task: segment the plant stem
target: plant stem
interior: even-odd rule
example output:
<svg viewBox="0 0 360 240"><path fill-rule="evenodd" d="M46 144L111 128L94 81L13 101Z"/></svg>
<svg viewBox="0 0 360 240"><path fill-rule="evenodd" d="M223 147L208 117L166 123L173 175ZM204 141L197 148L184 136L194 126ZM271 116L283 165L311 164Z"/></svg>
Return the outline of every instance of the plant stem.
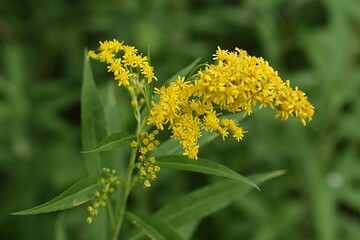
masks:
<svg viewBox="0 0 360 240"><path fill-rule="evenodd" d="M115 225L114 215L112 205L111 200L110 198L107 205L108 215L109 213L109 218L111 229L113 229Z"/></svg>
<svg viewBox="0 0 360 240"><path fill-rule="evenodd" d="M132 150L128 166L126 178L123 186L122 197L118 218L114 229L113 230L112 240L117 240L120 233L120 232L124 217L128 198L131 188L132 173L133 173L136 156L137 152L137 148Z"/></svg>
<svg viewBox="0 0 360 240"><path fill-rule="evenodd" d="M132 187L132 183L133 171L135 168L135 162L138 150L138 148L133 148L131 152L131 153L127 170L125 182L124 182L122 190L122 198L118 215L118 218L115 226L113 230L112 240L117 240L119 236L125 214L126 207L129 194ZM137 122L136 135L137 136L139 136L143 126L142 127L142 122L140 108L136 93L133 91L129 91L132 101L135 102L135 106L133 106L133 110L134 116ZM136 82L135 80L135 85L138 84L138 78ZM144 96L145 98L146 100L146 96Z"/></svg>

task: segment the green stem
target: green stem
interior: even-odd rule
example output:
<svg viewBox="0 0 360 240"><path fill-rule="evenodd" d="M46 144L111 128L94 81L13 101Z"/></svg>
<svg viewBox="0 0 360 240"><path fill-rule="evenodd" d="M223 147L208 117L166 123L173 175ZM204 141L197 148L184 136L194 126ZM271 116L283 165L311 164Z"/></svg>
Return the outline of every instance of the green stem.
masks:
<svg viewBox="0 0 360 240"><path fill-rule="evenodd" d="M129 196L132 185L133 170L135 169L135 162L138 150L138 148L133 148L135 149L132 149L131 153L127 170L125 182L123 183L122 194L122 199L120 205L117 221L115 226L113 230L112 240L117 240L119 236L123 222L123 221L125 214L128 197ZM137 99L137 95L133 92L130 91L130 94L133 102L134 100L137 106L133 106L134 114L135 118L137 121L136 135L139 136L139 134L142 128L141 119L140 107L138 102ZM135 81L136 84L139 81Z"/></svg>
<svg viewBox="0 0 360 240"><path fill-rule="evenodd" d="M129 164L128 166L126 178L123 186L122 197L118 218L113 233L112 240L117 240L119 236L124 217L128 198L131 189L131 185L132 175L134 169L136 156L137 154L137 149L133 149L131 153Z"/></svg>
<svg viewBox="0 0 360 240"><path fill-rule="evenodd" d="M109 219L111 227L111 229L114 229L115 225L114 215L112 206L111 199L109 199L107 206L108 213L109 215Z"/></svg>

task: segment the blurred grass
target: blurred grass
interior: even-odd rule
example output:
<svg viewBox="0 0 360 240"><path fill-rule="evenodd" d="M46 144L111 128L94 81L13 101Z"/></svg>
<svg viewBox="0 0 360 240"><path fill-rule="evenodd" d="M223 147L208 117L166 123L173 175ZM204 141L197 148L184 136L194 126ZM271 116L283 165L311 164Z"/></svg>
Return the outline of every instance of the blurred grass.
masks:
<svg viewBox="0 0 360 240"><path fill-rule="evenodd" d="M360 128L358 122L360 118L360 41L360 2L356 0L334 0L258 1L166 0L142 1L60 1L22 0L21 4L15 1L0 1L0 8L0 142L0 187L1 191L0 210L0 232L3 239L90 239L85 222L86 210L82 208L63 213L23 217L9 216L10 212L30 207L48 200L85 175L85 171L80 153L80 90L84 47L95 48L99 40L119 38L147 53L148 43L151 47L152 60L158 78L162 81L200 55L207 62L218 45L225 49L243 48L253 55L264 56L284 79L288 78L306 92L316 108L314 120L305 128L295 120L284 122L273 120L274 112L269 109L258 111L242 123L248 132L242 142L218 140L200 151L202 156L224 163L242 174L249 174L264 170L287 169L288 175L263 185L261 192L254 192L227 209L203 220L192 239L360 239ZM161 171L157 182L151 190L145 192L140 188L135 190L130 208L142 211L154 211L167 202L212 180L201 175L172 171ZM95 77L106 101L127 101L126 95L112 86L102 65L94 63ZM120 124L111 123L111 131L132 127L132 119L128 109L118 109Z"/></svg>

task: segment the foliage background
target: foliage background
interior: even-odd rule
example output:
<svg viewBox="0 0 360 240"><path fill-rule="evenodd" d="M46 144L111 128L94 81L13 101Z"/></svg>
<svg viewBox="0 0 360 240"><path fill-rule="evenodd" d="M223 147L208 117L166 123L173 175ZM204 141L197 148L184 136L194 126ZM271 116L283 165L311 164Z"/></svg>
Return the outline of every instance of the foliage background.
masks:
<svg viewBox="0 0 360 240"><path fill-rule="evenodd" d="M360 2L356 0L298 0L294 1L278 0L266 1L164 0L142 1L136 0L100 1L92 0L84 1L36 0L8 1L0 0L0 171L0 234L2 239L89 239L88 227L85 223L86 213L84 206L67 212L33 216L10 216L10 212L28 208L48 200L61 192L70 185L86 175L80 152L80 94L83 54L84 47L96 48L98 41L115 38L122 39L146 53L148 44L151 46L152 60L158 78L163 81L200 55L207 62L217 46L231 50L237 47L245 49L252 55L264 56L284 79L288 78L306 92L317 109L314 119L305 129L296 119L285 122L273 119L274 112L269 109L257 112L242 123L248 132L243 142L217 140L201 150L201 156L223 163L244 175L266 170L287 169L287 175L269 182L263 186L261 192L253 192L226 209L203 220L191 239L324 239L360 239L360 128L358 123L360 116ZM141 212L152 212L171 200L214 179L202 175L171 171L162 171L158 180L150 190L137 189L131 199L131 208ZM93 64L96 79L106 101L114 83L109 81L103 65ZM120 121L112 130L132 128L133 120L127 109L119 109ZM116 97L125 104L128 97L120 90ZM126 153L119 151L119 161L126 158Z"/></svg>

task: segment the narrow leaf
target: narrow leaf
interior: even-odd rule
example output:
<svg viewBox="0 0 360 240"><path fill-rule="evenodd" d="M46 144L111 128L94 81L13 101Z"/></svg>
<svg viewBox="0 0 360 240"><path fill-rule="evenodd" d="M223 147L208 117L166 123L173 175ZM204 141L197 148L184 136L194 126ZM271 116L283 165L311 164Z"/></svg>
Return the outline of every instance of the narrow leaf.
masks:
<svg viewBox="0 0 360 240"><path fill-rule="evenodd" d="M168 224L157 218L143 215L135 215L137 214L126 212L126 216L133 224L139 228L148 236L152 239L161 240L167 240L169 239L174 240L178 240L182 239L180 235L170 226Z"/></svg>
<svg viewBox="0 0 360 240"><path fill-rule="evenodd" d="M212 214L226 207L249 192L253 188L247 184L243 184L236 180L225 180L227 181L218 182L196 190L181 197L161 208L154 216L161 219L177 229L191 221L199 220ZM260 185L264 182L276 177L283 175L286 171L280 170L272 172L256 175L252 177L249 177L249 179ZM140 239L143 235L142 233L138 232L133 234L130 240Z"/></svg>
<svg viewBox="0 0 360 240"><path fill-rule="evenodd" d="M181 154L182 152L182 147L179 142L173 139L174 138L169 138L169 139L161 143L152 153L152 155L156 157L170 154Z"/></svg>
<svg viewBox="0 0 360 240"><path fill-rule="evenodd" d="M173 226L179 226L184 224L191 220L200 219L209 215L219 210L224 208L250 191L253 188L247 184L242 184L235 180L230 180L212 184L208 186L192 192L182 197L167 205L155 214L156 217L163 219ZM268 180L272 177L276 177L285 173L281 170L275 172L257 175L249 178L257 184L261 184L263 180Z"/></svg>
<svg viewBox="0 0 360 240"><path fill-rule="evenodd" d="M203 63L199 64L195 66L190 70L192 71L189 71L188 76L189 77L191 77L193 75L202 68L202 67L207 65L207 63Z"/></svg>
<svg viewBox="0 0 360 240"><path fill-rule="evenodd" d="M69 188L61 194L53 199L45 203L27 210L12 213L12 215L32 215L36 214L52 212L66 209L75 207L84 203L90 200L93 196L94 192L101 188L98 177L91 177L82 180L76 183Z"/></svg>
<svg viewBox="0 0 360 240"><path fill-rule="evenodd" d="M185 240L189 240L193 239L193 235L194 235L201 221L199 220L194 220L196 221L189 222L180 227L176 229L180 236L184 238Z"/></svg>
<svg viewBox="0 0 360 240"><path fill-rule="evenodd" d="M202 58L197 58L187 66L182 69L179 71L166 81L165 85L170 84L168 83L173 82L177 80L178 76L188 77L194 67L198 64L201 59Z"/></svg>
<svg viewBox="0 0 360 240"><path fill-rule="evenodd" d="M111 135L95 146L87 150L81 152L84 153L89 153L96 152L107 151L127 145L133 140L136 139L136 136L124 132L120 132Z"/></svg>
<svg viewBox="0 0 360 240"><path fill-rule="evenodd" d="M81 129L82 149L89 149L94 146L102 140L107 136L107 126L103 109L97 89L93 77L90 63L84 56L83 82L82 86L81 101ZM83 155L85 164L87 170L90 175L98 175L101 171L101 162L99 153L95 154ZM84 55L86 56L86 50Z"/></svg>
<svg viewBox="0 0 360 240"><path fill-rule="evenodd" d="M162 156L156 158L156 164L161 167L173 169L178 170L189 171L212 175L218 176L240 181L246 183L259 190L260 190L258 186L253 182L234 171L223 165L203 158L199 158L198 160L191 160L184 156L180 156L177 155L173 156Z"/></svg>

